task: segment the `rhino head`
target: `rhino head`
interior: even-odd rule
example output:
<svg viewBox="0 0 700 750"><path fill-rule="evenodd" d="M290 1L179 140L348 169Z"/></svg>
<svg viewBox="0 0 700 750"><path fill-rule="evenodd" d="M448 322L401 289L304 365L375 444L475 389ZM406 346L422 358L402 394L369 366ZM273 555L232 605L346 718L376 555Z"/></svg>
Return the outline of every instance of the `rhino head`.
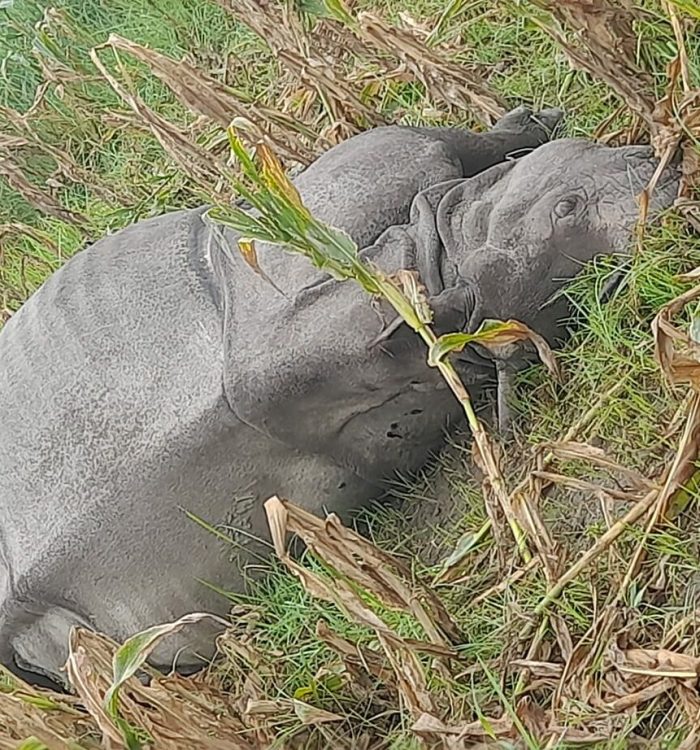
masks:
<svg viewBox="0 0 700 750"><path fill-rule="evenodd" d="M446 286L459 281L469 289L471 315L467 328L473 331L485 318L516 319L529 325L554 344L564 333L569 302L557 292L595 256L628 253L640 213L638 198L659 164L649 146L610 147L585 140L560 139L541 146L519 160L502 163L454 186L439 203L436 220L444 250L442 276ZM676 164L668 165L656 186L650 206L650 216L673 205L678 190L680 171Z"/></svg>

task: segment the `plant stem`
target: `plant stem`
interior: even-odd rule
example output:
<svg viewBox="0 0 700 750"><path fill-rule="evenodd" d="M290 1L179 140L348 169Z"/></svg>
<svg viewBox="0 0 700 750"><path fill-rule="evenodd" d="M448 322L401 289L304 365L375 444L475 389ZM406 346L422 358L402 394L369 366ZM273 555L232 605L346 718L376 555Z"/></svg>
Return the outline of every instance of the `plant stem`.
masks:
<svg viewBox="0 0 700 750"><path fill-rule="evenodd" d="M502 473L495 458L491 441L481 422L475 412L468 392L452 363L446 359L441 359L436 366L463 409L478 449L490 485L503 511L517 545L519 553L525 562L529 562L532 556L527 547L525 534L519 524L513 509ZM417 331L429 349L436 343L437 339L433 331L426 325L422 325ZM395 309L405 319L400 309L395 305Z"/></svg>

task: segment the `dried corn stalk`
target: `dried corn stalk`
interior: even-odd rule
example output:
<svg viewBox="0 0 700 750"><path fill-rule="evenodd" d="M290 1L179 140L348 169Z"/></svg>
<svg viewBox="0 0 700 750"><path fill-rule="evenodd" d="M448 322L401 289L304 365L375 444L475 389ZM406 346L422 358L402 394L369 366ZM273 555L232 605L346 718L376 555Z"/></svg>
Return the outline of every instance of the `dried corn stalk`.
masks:
<svg viewBox="0 0 700 750"><path fill-rule="evenodd" d="M629 0L622 0L618 3L611 0L533 0L534 4L550 13L554 22L540 24L550 34L575 66L584 70L605 83L618 94L631 110L651 126L655 99L654 84L651 75L637 64L636 55L638 41L633 26L637 13Z"/></svg>
<svg viewBox="0 0 700 750"><path fill-rule="evenodd" d="M19 136L13 140L25 146L29 145L50 157L55 163L59 174L75 184L89 186L91 192L109 204L117 204L126 205L131 199L126 195L110 187L93 172L80 165L67 150L54 146L38 133L34 124L40 119L36 111L40 102L38 98L27 113L22 114L10 108L0 106L0 115Z"/></svg>
<svg viewBox="0 0 700 750"><path fill-rule="evenodd" d="M378 18L368 13L362 13L359 17L359 34L368 45L380 51L394 56L400 60L424 86L430 97L458 110L466 110L472 112L478 121L488 126L492 124L506 112L503 100L485 84L476 68L467 68L451 62L429 47L415 33L407 29L391 28Z"/></svg>
<svg viewBox="0 0 700 750"><path fill-rule="evenodd" d="M111 87L133 111L148 128L169 156L190 179L207 192L219 192L221 183L226 184L228 179L225 165L216 159L207 151L191 141L180 129L145 105L138 96L129 92L107 69L96 53L106 45L92 48L90 55L94 64Z"/></svg>
<svg viewBox="0 0 700 750"><path fill-rule="evenodd" d="M271 146L286 159L308 165L313 158L315 153L298 139L293 131L299 127L290 116L271 107L245 104L236 98L230 89L184 60L176 61L162 54L112 33L106 44L113 49L125 51L147 65L153 74L169 87L176 96L186 107L225 128L236 118L246 118L253 127L253 135ZM277 123L279 127L273 127L273 123Z"/></svg>
<svg viewBox="0 0 700 750"><path fill-rule="evenodd" d="M343 77L341 73L335 70L333 58L319 57L316 50L310 42L298 18L288 6L261 0L218 0L219 4L236 19L250 28L268 45L282 65L300 82L314 92L331 119L331 126L341 139L372 125L384 124L386 120L376 110L364 103L355 87Z"/></svg>
<svg viewBox="0 0 700 750"><path fill-rule="evenodd" d="M28 203L40 211L80 228L84 229L87 223L87 219L77 212L72 211L64 207L48 193L32 183L26 176L18 164L6 153L0 152L0 175L4 176L10 186L23 196Z"/></svg>

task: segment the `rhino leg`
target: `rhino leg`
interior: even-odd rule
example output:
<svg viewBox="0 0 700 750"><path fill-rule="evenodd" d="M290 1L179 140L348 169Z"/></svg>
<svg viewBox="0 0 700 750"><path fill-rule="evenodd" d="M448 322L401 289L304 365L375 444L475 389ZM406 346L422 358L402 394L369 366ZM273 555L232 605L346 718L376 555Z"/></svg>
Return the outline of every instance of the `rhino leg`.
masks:
<svg viewBox="0 0 700 750"><path fill-rule="evenodd" d="M511 436L512 422L512 418L508 401L512 390L512 384L513 374L507 371L506 363L502 360L496 360L497 384L497 417L498 431L502 440L506 440Z"/></svg>
<svg viewBox="0 0 700 750"><path fill-rule="evenodd" d="M462 163L463 177L471 177L507 159L522 156L549 141L563 117L562 109L553 108L535 112L524 106L515 109L505 115L491 130L481 133L477 133L455 128L417 128L418 131L444 143L452 157Z"/></svg>
<svg viewBox="0 0 700 750"><path fill-rule="evenodd" d="M3 660L16 675L28 682L62 689L67 687L64 669L68 655L68 646L71 630L75 627L90 628L90 622L61 606L43 606L35 604L25 604L17 607L13 613L15 635L4 645L4 650L9 651L9 658Z"/></svg>
<svg viewBox="0 0 700 750"><path fill-rule="evenodd" d="M521 105L505 114L493 127L490 132L499 131L510 131L527 130L528 128L541 129L548 139L552 138L558 129L563 117L563 111L558 108L548 108L535 113L527 106Z"/></svg>

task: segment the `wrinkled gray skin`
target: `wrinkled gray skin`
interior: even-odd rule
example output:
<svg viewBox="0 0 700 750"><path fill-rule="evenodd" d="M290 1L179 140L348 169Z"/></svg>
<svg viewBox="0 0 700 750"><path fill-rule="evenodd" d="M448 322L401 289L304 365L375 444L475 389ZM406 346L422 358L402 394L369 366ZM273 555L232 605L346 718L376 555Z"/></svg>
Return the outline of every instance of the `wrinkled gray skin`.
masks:
<svg viewBox="0 0 700 750"><path fill-rule="evenodd" d="M338 283L311 269L307 261L273 248L259 247L262 268L284 295L254 273L233 248L235 237L212 230L202 209L178 212L136 224L85 249L52 276L7 324L0 335L0 655L2 663L60 680L70 626L92 626L120 640L143 628L198 610L226 613L227 601L200 582L241 591L243 566L255 564L268 550L250 537L268 537L262 502L275 493L317 512L345 512L380 494L385 480L417 470L442 443L445 431L460 420L459 406L426 362L423 345L405 326L385 332L393 317L351 283ZM554 341L562 332L563 303L545 306L554 291L595 254L625 250L637 212L634 198L656 166L646 148L612 149L577 140L554 141L513 162L504 160L546 141L546 131L519 108L487 134L389 127L370 131L330 150L295 180L302 197L316 216L347 231L382 269L417 268L429 288L439 331L474 329L484 317L521 319ZM210 654L212 634L189 632L158 649L152 661L189 670L200 664L189 645ZM463 375L473 387L493 375L493 363L470 350L459 361ZM231 548L184 516L185 509L212 524L236 528L237 558L231 563ZM676 190L673 170L657 190L657 208L670 204ZM551 127L560 113L545 110L539 119Z"/></svg>

